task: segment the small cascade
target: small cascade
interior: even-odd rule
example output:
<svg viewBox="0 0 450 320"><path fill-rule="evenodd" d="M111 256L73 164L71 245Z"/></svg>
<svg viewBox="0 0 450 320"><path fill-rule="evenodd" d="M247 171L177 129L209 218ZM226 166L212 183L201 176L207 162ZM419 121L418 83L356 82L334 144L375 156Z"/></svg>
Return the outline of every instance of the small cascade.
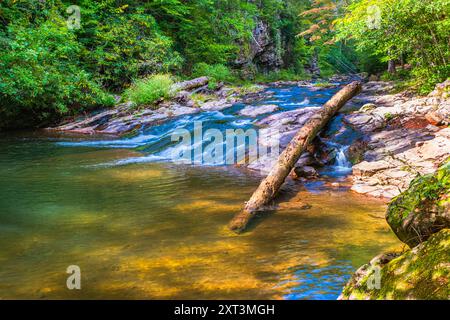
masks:
<svg viewBox="0 0 450 320"><path fill-rule="evenodd" d="M339 146L337 150L336 157L336 167L343 168L350 168L352 165L350 161L348 159L346 155L347 149L348 151L349 146Z"/></svg>
<svg viewBox="0 0 450 320"><path fill-rule="evenodd" d="M268 115L264 114L254 117L244 116L238 112L247 105L241 104L236 104L231 107L220 111L212 111L186 115L174 118L160 124L143 128L137 136L124 138L89 140L83 139L57 142L58 145L69 147L83 147L135 149L142 153L142 156L130 157L105 164L106 166L115 165L126 165L134 163L159 162L168 162L185 158L184 155L189 155L189 159L186 163L209 166L213 165L225 165L225 158L237 158L237 152L244 153L245 144L235 146L233 150L227 150L224 143L217 145L218 150L223 149L223 161L212 159L211 155L216 154L205 148L210 144L210 139L199 141L195 139L194 128L194 123L201 122L203 133L210 129L219 130L225 136L226 129L258 129L255 122ZM323 142L336 154L334 163L325 167L320 172L325 175L342 177L350 173L352 166L346 155L350 144L355 139L355 134L343 124L342 117L338 115L330 123L325 133L326 138ZM264 100L254 102L256 106L270 103L278 105L277 112L290 111L294 109L319 106L326 102L336 89L324 90L319 94L306 88L298 87L290 87L286 88L270 88L275 94ZM173 134L181 129L190 133L192 137L192 142L188 145L172 140Z"/></svg>
<svg viewBox="0 0 450 320"><path fill-rule="evenodd" d="M326 168L326 172L323 173L330 176L340 176L349 174L352 170L352 163L348 160L347 156L347 152L350 146L346 145L342 145L338 143L331 141L324 141L324 143L334 151L336 156L335 157L333 165Z"/></svg>

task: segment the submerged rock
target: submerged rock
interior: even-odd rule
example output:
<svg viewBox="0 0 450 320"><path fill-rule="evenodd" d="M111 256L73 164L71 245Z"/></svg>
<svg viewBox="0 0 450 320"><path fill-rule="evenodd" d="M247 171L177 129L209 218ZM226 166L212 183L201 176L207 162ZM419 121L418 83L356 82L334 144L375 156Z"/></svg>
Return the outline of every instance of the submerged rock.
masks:
<svg viewBox="0 0 450 320"><path fill-rule="evenodd" d="M345 286L339 299L344 300L394 299L441 299L446 300L450 299L450 229L443 229L438 233L431 236L427 241L400 255L395 253L381 255L375 258L369 263L357 270L349 282Z"/></svg>
<svg viewBox="0 0 450 320"><path fill-rule="evenodd" d="M408 189L397 197L391 202L387 211L386 218L392 229L401 241L413 247L426 240L433 234L444 228L450 228L450 161L439 169L436 173L423 176L416 178L410 185Z"/></svg>
<svg viewBox="0 0 450 320"><path fill-rule="evenodd" d="M293 170L295 179L296 178L301 178L312 179L317 177L318 175L316 169L310 166L296 166Z"/></svg>

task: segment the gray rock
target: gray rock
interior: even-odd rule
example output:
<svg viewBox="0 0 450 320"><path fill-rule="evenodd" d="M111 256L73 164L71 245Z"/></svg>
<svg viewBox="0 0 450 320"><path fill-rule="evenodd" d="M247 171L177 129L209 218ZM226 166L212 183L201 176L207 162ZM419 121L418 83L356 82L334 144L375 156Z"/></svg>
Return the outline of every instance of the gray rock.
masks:
<svg viewBox="0 0 450 320"><path fill-rule="evenodd" d="M215 100L206 102L200 105L200 108L207 111L218 111L231 107L232 105L229 101L228 99L221 99L219 100Z"/></svg>
<svg viewBox="0 0 450 320"><path fill-rule="evenodd" d="M277 110L279 106L275 105L260 105L258 106L248 106L241 110L239 113L244 116L255 117L264 114L273 112Z"/></svg>
<svg viewBox="0 0 450 320"><path fill-rule="evenodd" d="M318 175L317 171L312 167L310 166L296 166L294 169L295 177L298 178L304 178L311 179L317 177Z"/></svg>

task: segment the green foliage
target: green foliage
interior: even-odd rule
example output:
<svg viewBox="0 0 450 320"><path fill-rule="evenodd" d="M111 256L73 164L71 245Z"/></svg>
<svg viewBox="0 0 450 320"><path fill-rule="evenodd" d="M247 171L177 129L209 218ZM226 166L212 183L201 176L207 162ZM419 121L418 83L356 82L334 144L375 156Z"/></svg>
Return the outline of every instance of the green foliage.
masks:
<svg viewBox="0 0 450 320"><path fill-rule="evenodd" d="M189 2L189 16L179 24L179 30L174 35L180 44L181 50L188 61L189 66L202 62L209 64L225 64L237 58L242 46L244 51L248 49L248 45L252 30L254 26L254 19L257 15L258 11L257 7L253 4L246 1L236 0L201 0Z"/></svg>
<svg viewBox="0 0 450 320"><path fill-rule="evenodd" d="M370 263L363 266L354 275L344 288L342 294L342 299L363 300L448 300L448 296L450 288L450 284L447 279L450 277L450 271L448 267L448 262L450 258L450 229L444 229L439 232L434 234L425 242L413 249L408 250L400 254L395 254L397 258L393 259L387 263L381 259L373 259ZM376 272L374 267L378 267L380 271L379 275L381 280L379 288L373 286L373 280ZM381 256L384 258L390 254Z"/></svg>
<svg viewBox="0 0 450 320"><path fill-rule="evenodd" d="M385 120L389 122L389 121L393 120L395 116L391 113L389 112L387 112L384 116Z"/></svg>
<svg viewBox="0 0 450 320"><path fill-rule="evenodd" d="M194 64L192 76L197 77L206 76L210 79L209 83L209 87L213 89L217 86L219 82L234 82L235 78L230 69L224 65L220 64L209 65L205 63L199 63L195 65Z"/></svg>
<svg viewBox="0 0 450 320"><path fill-rule="evenodd" d="M430 230L440 229L446 226L446 222L440 223L439 217L434 224L434 219L430 219L430 216L437 217L441 215L445 216L446 209L448 212L450 185L450 162L448 159L445 164L440 167L436 173L422 176L419 176L411 182L409 188L391 201L386 214L386 218L390 226L401 240L412 247L429 235Z"/></svg>
<svg viewBox="0 0 450 320"><path fill-rule="evenodd" d="M8 24L7 28L0 28L0 117L1 121L0 128L7 127L20 127L24 125L42 125L63 115L72 114L94 107L104 105L112 105L114 101L112 97L105 93L91 75L83 69L79 62L83 49L76 39L73 33L67 29L65 21L56 12L48 11L49 19L30 28L19 19ZM13 11L5 10L4 18Z"/></svg>
<svg viewBox="0 0 450 320"><path fill-rule="evenodd" d="M319 67L322 78L338 73L354 73L358 72L379 73L386 68L388 60L402 61L411 66L406 72L395 76L395 80L408 81L422 93L430 92L436 83L446 79L450 72L448 40L450 36L449 0L355 0L343 5L336 5L335 0L287 1L273 0L248 1L244 0L98 0L5 0L0 2L0 61L1 127L45 124L66 114L75 114L92 107L112 104L112 98L105 92L120 92L129 87L133 79L145 78L147 82L150 75L168 73L181 75L210 76L212 89L220 82L239 82L238 75L244 80L254 79L258 81L299 80L307 78L305 67ZM81 10L80 29L70 30L66 24L69 14L65 10L71 5L78 5ZM381 28L367 28L367 9L376 4L381 10ZM256 26L264 29L262 34L252 34Z"/></svg>
<svg viewBox="0 0 450 320"><path fill-rule="evenodd" d="M164 74L157 74L141 79L135 81L130 88L125 91L125 97L127 98L137 105L151 105L160 100L169 98L173 96L175 92L172 91L172 86L174 83L170 75Z"/></svg>
<svg viewBox="0 0 450 320"><path fill-rule="evenodd" d="M79 41L84 45L85 49L83 58L87 69L94 74L105 87L115 90L119 90L139 76L143 76L155 73L164 73L178 70L181 66L183 60L180 55L172 50L173 40L162 33L154 17L150 14L136 1L119 1L112 0L94 1L86 0L80 2L82 19L81 29L76 32Z"/></svg>
<svg viewBox="0 0 450 320"><path fill-rule="evenodd" d="M414 78L422 93L430 92L437 83L442 81L450 76L450 52L448 40L450 36L450 0L425 0L421 1L409 0L360 0L352 3L348 8L344 17L336 21L336 27L338 31L338 39L342 40L352 38L360 52L367 54L373 54L377 56L384 62L391 60L408 62L412 67L410 75ZM369 18L368 14L375 5L380 13L379 25L372 27L367 22Z"/></svg>
<svg viewBox="0 0 450 320"><path fill-rule="evenodd" d="M266 74L258 74L256 78L256 81L262 83L266 82L287 81L297 81L309 79L310 77L303 72L302 73L298 73L293 69L284 69L277 71L273 71Z"/></svg>

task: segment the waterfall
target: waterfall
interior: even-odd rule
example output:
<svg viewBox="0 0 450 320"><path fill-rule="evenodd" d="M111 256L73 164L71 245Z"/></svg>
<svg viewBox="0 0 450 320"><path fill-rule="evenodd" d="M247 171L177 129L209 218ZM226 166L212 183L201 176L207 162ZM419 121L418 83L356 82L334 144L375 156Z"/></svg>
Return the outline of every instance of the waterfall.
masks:
<svg viewBox="0 0 450 320"><path fill-rule="evenodd" d="M350 168L352 165L348 159L346 155L346 151L348 150L349 146L345 146L339 145L338 149L337 147L336 160L336 167L343 168Z"/></svg>
<svg viewBox="0 0 450 320"><path fill-rule="evenodd" d="M332 148L335 152L336 155L334 164L330 169L334 172L327 172L327 173L332 175L337 174L337 175L346 174L350 173L352 170L352 166L351 162L347 159L346 153L348 150L349 146L347 145L342 145L338 143L331 141L325 141L325 144Z"/></svg>

